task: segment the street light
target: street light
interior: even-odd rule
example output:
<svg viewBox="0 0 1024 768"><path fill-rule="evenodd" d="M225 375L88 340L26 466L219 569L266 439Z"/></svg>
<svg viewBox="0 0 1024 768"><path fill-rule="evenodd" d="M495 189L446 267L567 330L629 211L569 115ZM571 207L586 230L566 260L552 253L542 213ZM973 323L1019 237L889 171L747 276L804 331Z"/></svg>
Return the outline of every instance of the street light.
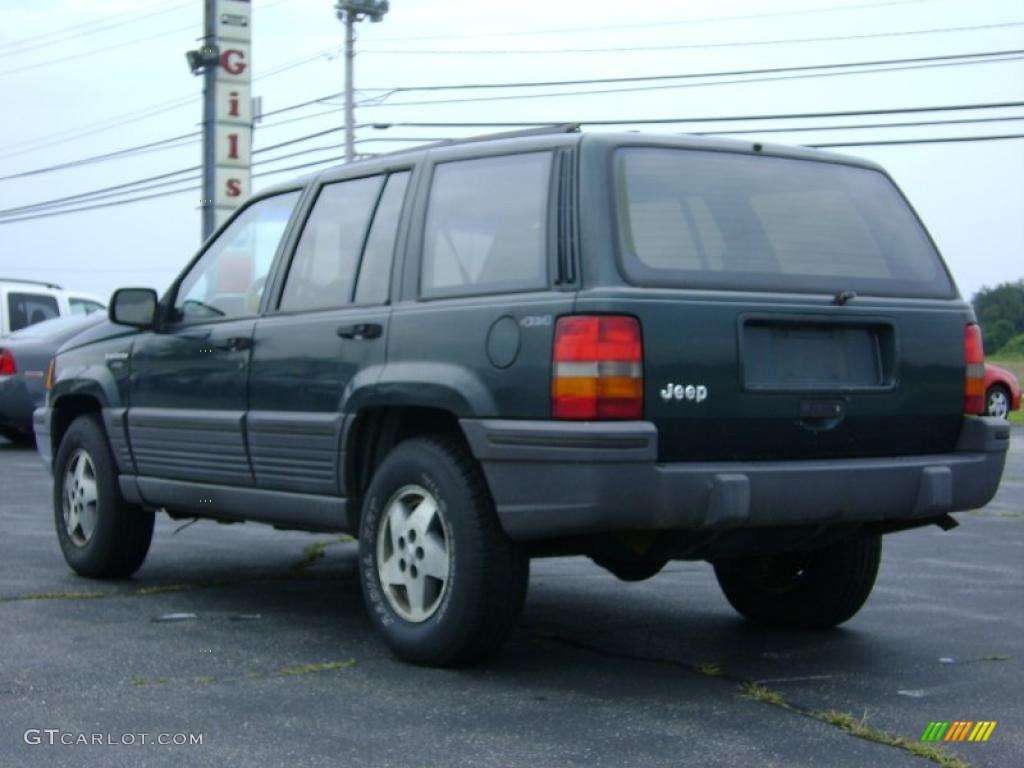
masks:
<svg viewBox="0 0 1024 768"><path fill-rule="evenodd" d="M345 24L345 152L346 163L354 159L354 101L353 76L354 50L354 26L357 21L368 20L373 23L379 23L390 8L387 0L338 0L335 5L336 16Z"/></svg>

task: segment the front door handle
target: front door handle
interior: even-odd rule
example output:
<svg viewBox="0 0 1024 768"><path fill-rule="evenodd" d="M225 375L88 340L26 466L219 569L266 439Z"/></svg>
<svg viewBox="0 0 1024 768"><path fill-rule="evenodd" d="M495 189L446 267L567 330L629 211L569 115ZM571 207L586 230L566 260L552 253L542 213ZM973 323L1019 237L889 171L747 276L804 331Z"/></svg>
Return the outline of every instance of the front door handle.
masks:
<svg viewBox="0 0 1024 768"><path fill-rule="evenodd" d="M247 336L245 337L230 337L223 340L218 346L221 349L229 351L245 351L252 347L252 338Z"/></svg>
<svg viewBox="0 0 1024 768"><path fill-rule="evenodd" d="M372 339L380 337L382 333L382 325L375 323L361 323L359 324L339 326L336 331L337 335L342 338L359 340Z"/></svg>

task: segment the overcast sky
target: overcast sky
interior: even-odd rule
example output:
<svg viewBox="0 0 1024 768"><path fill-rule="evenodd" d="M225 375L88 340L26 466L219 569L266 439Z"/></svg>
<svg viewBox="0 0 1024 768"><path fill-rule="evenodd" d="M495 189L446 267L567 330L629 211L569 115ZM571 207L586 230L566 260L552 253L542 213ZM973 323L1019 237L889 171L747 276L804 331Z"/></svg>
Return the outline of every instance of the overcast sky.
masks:
<svg viewBox="0 0 1024 768"><path fill-rule="evenodd" d="M468 90L389 93L395 87L582 79L730 71L1024 50L1024 5L1018 0L729 0L619 4L577 0L554 2L394 0L382 24L360 23L356 71L358 123L627 120L896 109L1024 101L1024 59L765 82L720 82L744 77L508 90ZM0 177L191 133L201 119L201 78L190 75L184 56L202 32L202 0L4 0L0 22ZM176 183L92 201L91 205L195 186L181 194L78 213L4 224L2 211L185 169L200 163L199 140L186 139L145 152L68 169L0 181L0 276L43 279L107 297L114 288L133 284L164 289L200 244L199 190L188 173L165 178ZM981 287L1024 277L1024 139L996 141L855 147L837 150L873 159L886 167L918 209L967 298ZM344 34L329 0L256 0L253 4L253 94L262 97L264 113L335 93L342 89L342 60L336 55ZM785 144L1024 134L1024 108L1019 108L799 120L708 122L637 128L647 131L764 131L781 128L1018 117L1008 120L940 125L740 134ZM254 131L256 149L342 125L340 99L268 116ZM336 132L256 156L256 160L316 150L254 167L255 174L342 155L343 134ZM378 152L409 145L379 141L393 137L436 138L480 133L473 129L360 128L358 151ZM255 190L309 171L294 170L257 176ZM571 96L577 90L613 92Z"/></svg>

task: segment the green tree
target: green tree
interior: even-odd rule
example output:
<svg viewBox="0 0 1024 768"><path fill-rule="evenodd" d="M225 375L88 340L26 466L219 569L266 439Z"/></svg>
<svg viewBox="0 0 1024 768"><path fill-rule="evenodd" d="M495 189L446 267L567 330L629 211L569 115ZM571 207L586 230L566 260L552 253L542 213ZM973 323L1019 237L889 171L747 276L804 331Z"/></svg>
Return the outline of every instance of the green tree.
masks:
<svg viewBox="0 0 1024 768"><path fill-rule="evenodd" d="M1008 342L1017 335L1016 330L1011 322L1005 319L999 319L993 323L987 324L983 324L984 347L989 354L993 354L997 351L1003 349Z"/></svg>
<svg viewBox="0 0 1024 768"><path fill-rule="evenodd" d="M1024 357L1024 334L1013 337L1001 349L1002 354L1008 357L1013 357L1015 358Z"/></svg>
<svg viewBox="0 0 1024 768"><path fill-rule="evenodd" d="M984 288L974 296L972 303L985 337L986 352L995 353L1013 337L1024 333L1024 279L1019 281L1001 284L993 288Z"/></svg>

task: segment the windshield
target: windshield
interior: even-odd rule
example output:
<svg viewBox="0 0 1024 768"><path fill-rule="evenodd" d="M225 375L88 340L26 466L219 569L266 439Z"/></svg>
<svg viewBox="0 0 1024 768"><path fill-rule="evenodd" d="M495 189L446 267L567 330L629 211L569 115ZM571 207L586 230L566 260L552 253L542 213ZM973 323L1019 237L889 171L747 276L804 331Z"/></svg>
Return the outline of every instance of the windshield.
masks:
<svg viewBox="0 0 1024 768"><path fill-rule="evenodd" d="M625 148L615 152L616 188L622 246L627 274L637 284L755 290L829 292L852 290L862 294L949 298L955 294L953 285L923 227L891 181L880 171L835 163L721 152L658 148Z"/></svg>

